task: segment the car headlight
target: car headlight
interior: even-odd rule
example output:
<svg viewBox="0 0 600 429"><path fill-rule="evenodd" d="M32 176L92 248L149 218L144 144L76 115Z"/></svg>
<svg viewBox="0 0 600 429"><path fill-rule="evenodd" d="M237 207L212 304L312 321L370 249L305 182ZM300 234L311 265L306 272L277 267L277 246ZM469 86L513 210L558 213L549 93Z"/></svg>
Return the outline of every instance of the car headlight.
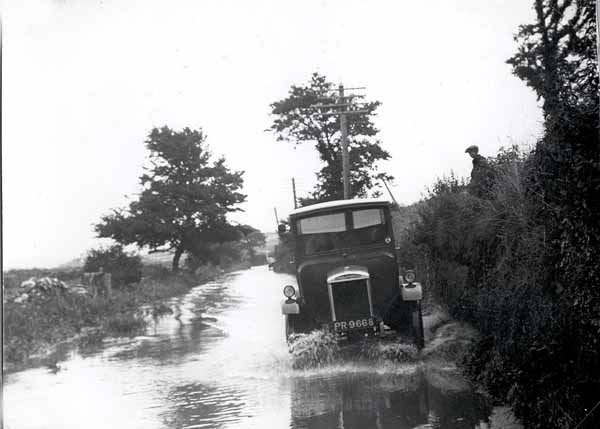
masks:
<svg viewBox="0 0 600 429"><path fill-rule="evenodd" d="M416 279L416 275L414 271L412 270L407 270L405 273L404 277L407 283L413 283Z"/></svg>
<svg viewBox="0 0 600 429"><path fill-rule="evenodd" d="M296 292L294 287L290 285L288 285L284 287L283 292L285 297L287 298L291 298L294 296Z"/></svg>

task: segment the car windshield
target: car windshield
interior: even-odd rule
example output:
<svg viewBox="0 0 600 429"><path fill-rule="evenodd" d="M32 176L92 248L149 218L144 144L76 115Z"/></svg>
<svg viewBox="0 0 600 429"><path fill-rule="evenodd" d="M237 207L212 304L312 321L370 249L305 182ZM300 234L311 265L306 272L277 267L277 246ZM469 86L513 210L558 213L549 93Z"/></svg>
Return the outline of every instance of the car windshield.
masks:
<svg viewBox="0 0 600 429"><path fill-rule="evenodd" d="M298 237L303 253L308 255L359 246L365 246L384 243L386 235L385 218L383 208L370 208L347 211L343 211L308 217L300 219L296 222L296 226Z"/></svg>

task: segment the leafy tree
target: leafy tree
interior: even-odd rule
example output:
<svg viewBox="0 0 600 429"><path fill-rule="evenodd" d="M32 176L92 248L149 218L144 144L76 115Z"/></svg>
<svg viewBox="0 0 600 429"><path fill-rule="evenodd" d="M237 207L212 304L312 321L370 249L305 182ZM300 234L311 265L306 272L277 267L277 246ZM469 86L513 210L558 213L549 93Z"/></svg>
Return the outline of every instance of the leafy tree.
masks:
<svg viewBox="0 0 600 429"><path fill-rule="evenodd" d="M119 245L114 245L107 248L95 249L91 249L88 253L85 260L83 270L85 272L98 272L101 268L106 272L110 272L112 276L112 281L115 286L122 286L139 282L142 275L142 264L140 256L135 254L130 254L124 251L123 246Z"/></svg>
<svg viewBox="0 0 600 429"><path fill-rule="evenodd" d="M243 183L242 172L230 171L222 157L213 162L202 131L185 128L178 133L165 126L152 129L146 141L146 146L149 151L149 164L140 180L143 189L138 199L130 203L128 209L115 209L94 227L99 237L109 237L122 244L134 243L141 247L147 246L153 251L175 250L172 265L173 272L178 270L180 258L184 252L192 252L203 242L209 243L231 241L238 237L238 229L227 221L227 213L240 210L237 206L245 200L246 196L240 192Z"/></svg>
<svg viewBox="0 0 600 429"><path fill-rule="evenodd" d="M242 248L247 253L250 263L254 263L257 259L257 248L261 248L265 246L266 242L266 236L260 231L248 225L242 225L240 228L243 236L240 240L240 244Z"/></svg>
<svg viewBox="0 0 600 429"><path fill-rule="evenodd" d="M193 270L197 269L201 264L209 264L223 266L228 266L232 264L245 261L251 263L256 260L256 248L264 246L265 240L264 234L251 226L242 224L233 226L226 236L227 240L220 240L219 242L205 241L197 241L188 252L187 266Z"/></svg>
<svg viewBox="0 0 600 429"><path fill-rule="evenodd" d="M314 73L308 83L303 86L292 85L287 97L270 105L275 118L270 130L276 134L279 141L287 141L297 144L309 143L314 144L324 165L322 169L317 173L318 183L315 189L308 197L300 200L303 205L313 202L343 199L341 149L341 137L339 116L331 114L336 108L315 108L316 104L332 104L338 102L332 92L335 88L334 84L318 73ZM371 120L381 103L375 101L365 103L360 110L367 110L365 114L347 115L350 169L351 196L365 197L373 188L379 187L377 181L381 179L392 180L392 176L378 171L377 162L390 159L390 154L381 147L381 143L376 137L378 130ZM375 195L380 193L375 191Z"/></svg>
<svg viewBox="0 0 600 429"><path fill-rule="evenodd" d="M596 51L596 37L595 0L534 0L536 19L534 23L520 26L514 40L519 44L517 53L507 61L513 68L513 73L528 84L543 101L544 113L548 122L552 122L569 115L574 111L598 111L598 81Z"/></svg>

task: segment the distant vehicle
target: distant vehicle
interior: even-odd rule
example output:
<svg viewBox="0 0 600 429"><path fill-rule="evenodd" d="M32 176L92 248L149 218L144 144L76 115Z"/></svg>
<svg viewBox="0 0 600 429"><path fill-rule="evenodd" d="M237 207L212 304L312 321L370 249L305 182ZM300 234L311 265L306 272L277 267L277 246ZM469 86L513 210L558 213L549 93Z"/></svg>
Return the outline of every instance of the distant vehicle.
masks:
<svg viewBox="0 0 600 429"><path fill-rule="evenodd" d="M388 337L394 335L411 336L419 348L423 347L424 341L421 307L422 287L415 279L414 271L409 270L400 275L398 265L391 218L391 202L381 199L357 199L321 203L296 209L290 215L290 227L295 243L294 256L298 290L292 284L284 287L285 299L281 306L285 321L287 338L294 333L305 333L317 329L326 329L335 332L339 338L349 340L366 337Z"/></svg>
<svg viewBox="0 0 600 429"><path fill-rule="evenodd" d="M268 250L266 253L266 261L268 265L268 268L269 270L273 269L275 261L275 259L269 255Z"/></svg>

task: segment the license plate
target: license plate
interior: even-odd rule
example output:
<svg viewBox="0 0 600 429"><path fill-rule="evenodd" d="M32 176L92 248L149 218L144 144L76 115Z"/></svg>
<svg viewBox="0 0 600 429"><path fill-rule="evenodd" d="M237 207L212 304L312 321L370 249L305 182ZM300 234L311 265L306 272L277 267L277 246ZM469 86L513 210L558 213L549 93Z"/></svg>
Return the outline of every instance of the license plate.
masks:
<svg viewBox="0 0 600 429"><path fill-rule="evenodd" d="M375 327L375 321L371 318L361 318L363 319L358 319L346 321L337 321L333 323L335 331L342 331L360 329L371 329Z"/></svg>

